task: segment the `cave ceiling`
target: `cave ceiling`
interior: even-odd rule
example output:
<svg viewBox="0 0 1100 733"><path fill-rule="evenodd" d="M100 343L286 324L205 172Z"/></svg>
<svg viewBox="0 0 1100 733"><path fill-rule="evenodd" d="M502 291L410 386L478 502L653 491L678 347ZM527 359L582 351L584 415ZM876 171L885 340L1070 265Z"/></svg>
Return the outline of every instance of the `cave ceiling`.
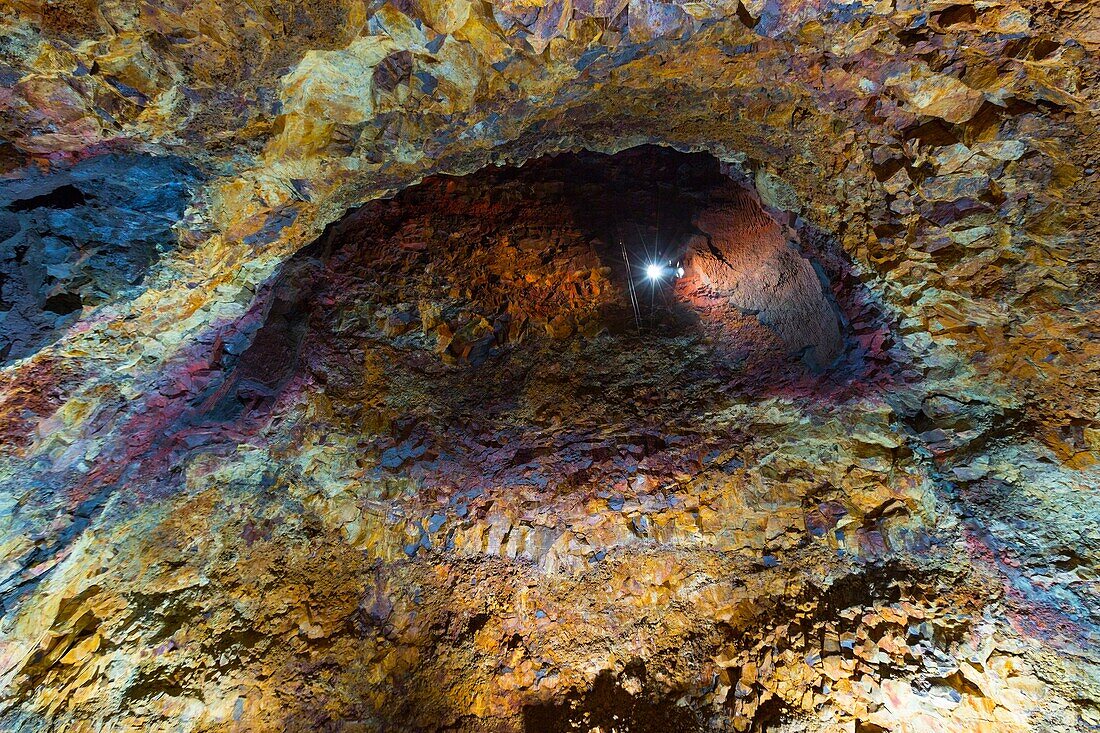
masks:
<svg viewBox="0 0 1100 733"><path fill-rule="evenodd" d="M1090 1L498 0L333 0L10 0L0 4L0 731L561 731L1082 732L1100 729L1100 271L1098 263L1100 6Z"/></svg>

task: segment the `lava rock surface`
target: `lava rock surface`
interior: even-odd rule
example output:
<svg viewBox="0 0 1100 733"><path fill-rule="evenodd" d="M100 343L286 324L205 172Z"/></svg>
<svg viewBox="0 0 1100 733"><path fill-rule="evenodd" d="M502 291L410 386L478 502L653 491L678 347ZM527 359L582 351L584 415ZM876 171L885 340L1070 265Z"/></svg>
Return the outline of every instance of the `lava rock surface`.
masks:
<svg viewBox="0 0 1100 733"><path fill-rule="evenodd" d="M1097 132L1100 6L1087 0L624 2L416 0L385 2L22 0L0 6L0 694L0 730L417 730L1094 731L1100 724L1100 380ZM630 254L683 261L685 277L645 290L635 321L620 238Z"/></svg>

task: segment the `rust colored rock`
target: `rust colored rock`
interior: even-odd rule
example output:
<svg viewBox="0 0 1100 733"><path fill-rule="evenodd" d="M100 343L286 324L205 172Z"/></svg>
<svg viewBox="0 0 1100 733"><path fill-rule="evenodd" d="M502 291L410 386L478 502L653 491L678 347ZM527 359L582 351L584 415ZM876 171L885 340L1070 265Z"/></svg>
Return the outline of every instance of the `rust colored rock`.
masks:
<svg viewBox="0 0 1100 733"><path fill-rule="evenodd" d="M737 308L756 317L777 334L792 352L806 351L810 363L819 368L830 366L840 355L844 344L837 316L827 288L810 261L802 255L796 242L790 241L777 222L766 213L757 198L731 181L720 191L712 194L710 206L698 215L695 224L703 234L695 238L687 256L687 277L698 280L709 298L724 298Z"/></svg>

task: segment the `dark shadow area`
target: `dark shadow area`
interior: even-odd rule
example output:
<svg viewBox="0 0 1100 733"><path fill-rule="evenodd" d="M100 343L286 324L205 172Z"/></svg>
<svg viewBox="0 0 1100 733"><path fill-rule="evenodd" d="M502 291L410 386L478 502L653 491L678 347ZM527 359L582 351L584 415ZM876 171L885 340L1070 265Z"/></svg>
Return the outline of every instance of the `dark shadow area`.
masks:
<svg viewBox="0 0 1100 733"><path fill-rule="evenodd" d="M87 201L85 194L78 188L70 184L65 184L50 192L26 199L19 199L11 202L6 208L10 211L17 212L30 211L36 209L68 209L84 205Z"/></svg>
<svg viewBox="0 0 1100 733"><path fill-rule="evenodd" d="M716 426L713 416L742 401L780 397L823 408L887 387L894 375L888 330L871 297L850 272L845 255L828 236L805 225L786 231L762 209L753 191L729 177L710 156L646 147L611 156L583 153L537 160L517 169L487 169L463 178L438 177L353 212L292 258L242 323L241 343L216 344L215 367L228 375L196 397L174 441L181 452L272 429L292 439L297 412L320 394L335 429L353 443L364 474L379 485L412 485L460 498L506 487L544 492L578 492L621 490L642 475L657 481L700 470L722 451L747 439L736 428ZM791 349L790 333L798 338L802 311L774 309L778 282L799 297L800 282L814 295L799 306L840 320L851 334L842 353L827 370L809 368L804 348ZM687 265L683 276L647 281L636 264L663 260ZM796 318L788 333L761 317L767 309ZM631 279L640 295L637 319L628 293Z"/></svg>
<svg viewBox="0 0 1100 733"><path fill-rule="evenodd" d="M626 690L610 672L604 671L596 679L592 687L584 693L572 693L559 702L533 705L524 709L524 732L529 733L565 733L575 731L590 731L595 729L623 733L671 733L701 730L705 727L691 706L677 706L675 696L651 697L644 689L634 694ZM647 682L644 666L636 663L627 667L623 674L643 685Z"/></svg>

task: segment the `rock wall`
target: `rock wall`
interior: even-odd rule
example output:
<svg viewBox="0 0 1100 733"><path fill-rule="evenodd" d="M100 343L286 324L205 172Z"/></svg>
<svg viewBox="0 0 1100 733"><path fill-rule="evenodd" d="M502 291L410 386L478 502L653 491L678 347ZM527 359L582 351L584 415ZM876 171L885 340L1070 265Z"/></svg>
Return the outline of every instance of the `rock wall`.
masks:
<svg viewBox="0 0 1100 733"><path fill-rule="evenodd" d="M540 730L1089 731L1099 726L1100 386L1097 379L1097 7L1094 3L753 0L749 2L293 2L16 0L0 10L0 730ZM615 240L636 227L636 239L690 255L685 279L662 285L641 329L634 323ZM730 261L749 265L752 278L727 281ZM650 143L708 158L630 149ZM769 232L747 250L747 232Z"/></svg>

